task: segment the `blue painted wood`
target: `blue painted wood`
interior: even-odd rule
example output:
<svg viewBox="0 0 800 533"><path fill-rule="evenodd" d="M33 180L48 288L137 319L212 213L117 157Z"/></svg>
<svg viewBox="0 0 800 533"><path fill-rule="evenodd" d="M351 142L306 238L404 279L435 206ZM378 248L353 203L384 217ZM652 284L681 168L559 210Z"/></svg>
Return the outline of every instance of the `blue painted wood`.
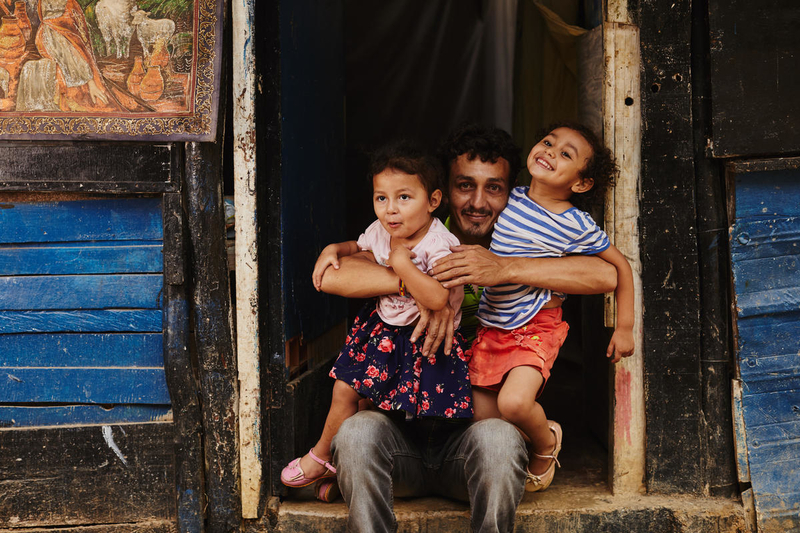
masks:
<svg viewBox="0 0 800 533"><path fill-rule="evenodd" d="M740 246L736 246L732 253L733 259L737 261L767 257L788 256L796 256L800 254L800 245L795 238L798 221L798 217L792 216L787 216L783 218L775 218L771 217L752 219L741 219L737 225L732 237Z"/></svg>
<svg viewBox="0 0 800 533"><path fill-rule="evenodd" d="M60 310L83 309L132 308L150 309L162 307L160 301L163 276L159 274L126 274L122 275L31 276L9 277L0 277L0 294L4 295L0 301L0 310Z"/></svg>
<svg viewBox="0 0 800 533"><path fill-rule="evenodd" d="M0 370L0 403L89 403L112 404L169 404L170 400L164 374L163 368L140 369L92 368L31 368L7 367Z"/></svg>
<svg viewBox="0 0 800 533"><path fill-rule="evenodd" d="M745 173L736 178L736 216L731 232L731 255L737 313L738 339L738 362L743 390L741 408L746 430L750 475L760 524L793 517L796 527L800 527L800 397L800 252L800 172L796 171Z"/></svg>
<svg viewBox="0 0 800 533"><path fill-rule="evenodd" d="M167 406L139 405L117 405L109 408L97 405L72 405L68 406L0 406L0 428L12 428L75 425L93 425L97 424L158 422L171 421L173 417L171 408Z"/></svg>
<svg viewBox="0 0 800 533"><path fill-rule="evenodd" d="M0 368L25 366L32 367L158 367L163 365L163 348L162 335L158 333L140 334L69 334L30 334L0 335Z"/></svg>
<svg viewBox="0 0 800 533"><path fill-rule="evenodd" d="M160 198L137 198L133 199L111 199L42 203L0 203L0 226L3 230L0 234L0 243L27 243L122 240L161 240L163 233L161 203Z"/></svg>
<svg viewBox="0 0 800 533"><path fill-rule="evenodd" d="M158 273L163 271L163 260L161 242L147 241L130 242L126 241L124 245L117 242L68 243L25 245L0 245L0 276L19 275L99 274L108 273Z"/></svg>
<svg viewBox="0 0 800 533"><path fill-rule="evenodd" d="M736 176L736 219L745 219L749 217L772 217L777 214L785 217L800 216L800 203L797 196L800 191L800 181L797 170L791 171L769 171L740 174Z"/></svg>
<svg viewBox="0 0 800 533"><path fill-rule="evenodd" d="M163 314L161 310L92 310L90 311L0 311L0 334L25 333L35 332L46 333L71 332L162 332Z"/></svg>

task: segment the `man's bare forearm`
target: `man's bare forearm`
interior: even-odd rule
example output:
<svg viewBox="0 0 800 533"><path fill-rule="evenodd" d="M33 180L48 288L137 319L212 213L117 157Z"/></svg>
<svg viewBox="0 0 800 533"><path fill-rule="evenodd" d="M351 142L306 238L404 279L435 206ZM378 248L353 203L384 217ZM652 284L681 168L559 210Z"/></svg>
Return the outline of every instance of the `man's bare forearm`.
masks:
<svg viewBox="0 0 800 533"><path fill-rule="evenodd" d="M399 277L389 268L379 265L360 253L350 256L340 257L340 269L329 268L324 271L321 286L321 290L326 293L353 298L366 298L398 293Z"/></svg>
<svg viewBox="0 0 800 533"><path fill-rule="evenodd" d="M505 283L516 283L544 288L568 294L600 294L614 291L617 284L617 274L614 266L598 257L576 255L558 258L507 258L509 262L505 270L507 279Z"/></svg>

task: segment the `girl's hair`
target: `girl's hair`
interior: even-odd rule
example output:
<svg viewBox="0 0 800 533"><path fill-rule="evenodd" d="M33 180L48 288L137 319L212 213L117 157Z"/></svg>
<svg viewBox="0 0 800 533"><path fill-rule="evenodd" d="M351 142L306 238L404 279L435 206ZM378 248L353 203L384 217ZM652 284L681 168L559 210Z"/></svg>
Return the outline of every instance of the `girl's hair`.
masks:
<svg viewBox="0 0 800 533"><path fill-rule="evenodd" d="M442 189L443 177L443 170L439 161L420 148L417 144L407 140L399 140L383 146L373 153L370 164L368 179L372 188L374 176L388 169L402 172L411 175L417 175L426 191L429 198L435 190Z"/></svg>
<svg viewBox="0 0 800 533"><path fill-rule="evenodd" d="M567 121L551 124L541 136L542 139L557 128L568 128L580 134L589 144L592 149L592 155L580 173L581 180L592 179L595 183L590 190L584 193L575 193L570 200L577 206L585 209L603 202L605 190L610 186L614 184L618 169L611 151L590 128L580 123Z"/></svg>
<svg viewBox="0 0 800 533"><path fill-rule="evenodd" d="M495 127L488 127L475 123L463 123L444 140L439 149L440 157L448 172L452 163L460 156L466 154L469 161L479 158L481 162L495 164L501 157L509 163L509 188L513 188L521 167L520 149L506 131Z"/></svg>

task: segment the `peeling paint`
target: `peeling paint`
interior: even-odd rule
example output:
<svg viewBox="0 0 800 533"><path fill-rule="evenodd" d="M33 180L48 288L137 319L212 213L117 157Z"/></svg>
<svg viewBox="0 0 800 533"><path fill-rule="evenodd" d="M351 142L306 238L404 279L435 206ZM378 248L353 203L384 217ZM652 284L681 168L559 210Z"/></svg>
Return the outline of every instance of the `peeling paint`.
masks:
<svg viewBox="0 0 800 533"><path fill-rule="evenodd" d="M104 425L102 428L102 434L104 439L106 443L109 447L122 462L127 468L128 465L127 461L119 448L115 442L113 437L112 430L111 426Z"/></svg>

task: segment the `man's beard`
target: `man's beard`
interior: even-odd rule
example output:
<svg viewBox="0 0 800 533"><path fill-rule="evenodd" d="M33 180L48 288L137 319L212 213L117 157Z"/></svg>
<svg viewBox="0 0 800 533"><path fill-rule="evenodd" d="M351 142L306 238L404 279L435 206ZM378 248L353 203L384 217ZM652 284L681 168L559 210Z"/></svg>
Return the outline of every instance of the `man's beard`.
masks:
<svg viewBox="0 0 800 533"><path fill-rule="evenodd" d="M491 217L493 213L490 211L469 211L463 210L461 213L464 221L470 222L467 227L461 228L463 233L472 237L485 237L487 230L491 231L491 223L488 224L489 228L485 228L487 222L474 223L469 221L467 217L476 215L481 216Z"/></svg>

